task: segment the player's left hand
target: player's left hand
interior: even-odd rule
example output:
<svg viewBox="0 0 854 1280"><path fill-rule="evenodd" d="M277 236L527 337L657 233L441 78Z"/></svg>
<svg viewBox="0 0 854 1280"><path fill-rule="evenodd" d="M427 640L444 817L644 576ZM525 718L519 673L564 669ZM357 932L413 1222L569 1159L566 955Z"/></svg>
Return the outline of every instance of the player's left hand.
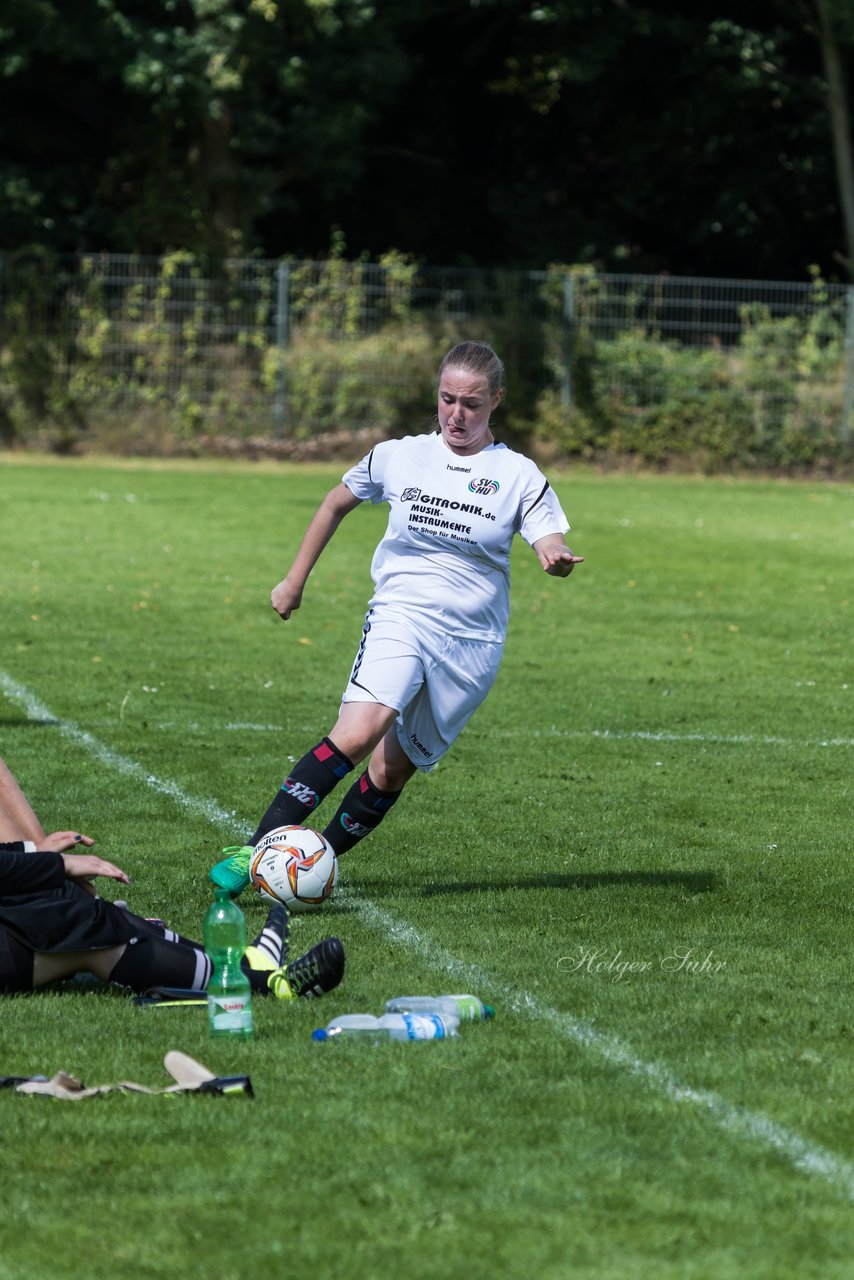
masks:
<svg viewBox="0 0 854 1280"><path fill-rule="evenodd" d="M60 831L46 836L37 843L37 851L62 852L76 847L82 844L87 847L91 847L94 843L93 839L87 835L69 831Z"/></svg>
<svg viewBox="0 0 854 1280"><path fill-rule="evenodd" d="M584 562L584 557L575 556L568 547L564 549L543 551L540 556L544 571L553 576L566 577L570 575L576 564Z"/></svg>

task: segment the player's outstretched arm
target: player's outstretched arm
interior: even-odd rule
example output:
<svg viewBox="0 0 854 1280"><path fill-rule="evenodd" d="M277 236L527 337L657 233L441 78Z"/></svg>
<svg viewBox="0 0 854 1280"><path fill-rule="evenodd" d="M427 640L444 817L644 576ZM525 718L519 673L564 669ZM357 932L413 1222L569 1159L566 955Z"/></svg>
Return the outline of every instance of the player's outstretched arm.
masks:
<svg viewBox="0 0 854 1280"><path fill-rule="evenodd" d="M37 843L45 837L45 831L33 810L11 770L4 759L0 758L0 841L17 841L23 839Z"/></svg>
<svg viewBox="0 0 854 1280"><path fill-rule="evenodd" d="M575 556L566 543L562 534L547 535L533 543L533 549L537 556L544 571L553 576L566 577L573 571L575 565L583 562L584 557Z"/></svg>
<svg viewBox="0 0 854 1280"><path fill-rule="evenodd" d="M271 604L284 621L288 619L293 611L300 607L304 587L310 573L324 549L345 516L359 505L361 500L355 497L346 485L339 483L323 499L309 524L293 563L285 578L272 589Z"/></svg>

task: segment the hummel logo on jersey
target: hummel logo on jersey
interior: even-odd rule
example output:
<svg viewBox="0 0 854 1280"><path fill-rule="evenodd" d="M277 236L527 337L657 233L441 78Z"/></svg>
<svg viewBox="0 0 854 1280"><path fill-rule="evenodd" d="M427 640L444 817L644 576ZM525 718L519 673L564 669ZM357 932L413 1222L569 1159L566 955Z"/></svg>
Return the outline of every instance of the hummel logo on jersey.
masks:
<svg viewBox="0 0 854 1280"><path fill-rule="evenodd" d="M494 480L485 478L471 480L468 485L468 489L472 492L481 496L491 496L498 492L500 487L498 482Z"/></svg>
<svg viewBox="0 0 854 1280"><path fill-rule="evenodd" d="M453 472L462 472L468 474L471 472L471 467L455 466L450 464L446 464L446 469Z"/></svg>
<svg viewBox="0 0 854 1280"><path fill-rule="evenodd" d="M316 792L304 784L289 778L283 783L281 790L285 791L307 807L312 808L316 807L319 802L319 798Z"/></svg>
<svg viewBox="0 0 854 1280"><path fill-rule="evenodd" d="M420 494L420 489L413 487L404 489L401 495L401 501L405 502L416 501Z"/></svg>

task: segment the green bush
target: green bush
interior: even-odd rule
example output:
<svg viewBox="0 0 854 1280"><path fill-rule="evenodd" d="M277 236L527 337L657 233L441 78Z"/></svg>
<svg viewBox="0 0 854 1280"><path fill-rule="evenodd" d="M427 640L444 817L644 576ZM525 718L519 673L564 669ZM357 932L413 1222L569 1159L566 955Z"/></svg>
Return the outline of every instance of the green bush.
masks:
<svg viewBox="0 0 854 1280"><path fill-rule="evenodd" d="M550 340L551 366L556 385L545 389L537 408L537 440L552 454L595 458L604 456L633 458L651 465L685 462L710 470L760 465L783 469L815 465L842 458L841 427L845 350L840 318L828 304L825 286L818 280L814 287L814 309L806 316L773 317L766 306L753 305L742 308L740 338L733 347L713 346L701 349L663 340L660 334L638 323L607 339L597 338L582 321L571 329L569 341L553 321ZM594 273L578 273L575 290L589 290L595 303L598 284ZM553 279L548 294L554 312L566 304Z"/></svg>
<svg viewBox="0 0 854 1280"><path fill-rule="evenodd" d="M421 430L429 419L429 407L432 398L431 383L435 375L435 341L424 325L414 322L403 328L387 327L368 337L342 339L301 329L292 340L283 361L288 418L287 435L301 440L323 432L368 425L392 434Z"/></svg>
<svg viewBox="0 0 854 1280"><path fill-rule="evenodd" d="M436 277L396 252L374 264L346 261L338 242L325 263L275 264L238 260L208 265L181 251L152 263L87 256L68 264L38 248L5 259L3 333L0 351L0 442L33 444L68 451L84 443L133 452L203 451L216 435L238 442L279 436L297 441L367 426L387 435L422 429L430 422L436 364L447 347L469 335L491 341L507 363L509 395L496 424L506 442L555 457L622 458L657 466L805 468L842 460L846 365L844 320L823 282L815 278L809 314L775 316L765 304L742 307L737 342L698 348L663 338L653 325L662 298L639 287L620 298L621 314L615 321L605 283L590 269L554 267L533 295L519 272L491 272L468 283Z"/></svg>
<svg viewBox="0 0 854 1280"><path fill-rule="evenodd" d="M75 360L74 335L65 322L61 299L68 283L54 255L39 246L10 255L6 263L6 285L3 310L3 344L0 357L0 433L9 444L27 440L36 432L49 447L65 453L74 447L82 431L81 413L68 384L66 372Z"/></svg>

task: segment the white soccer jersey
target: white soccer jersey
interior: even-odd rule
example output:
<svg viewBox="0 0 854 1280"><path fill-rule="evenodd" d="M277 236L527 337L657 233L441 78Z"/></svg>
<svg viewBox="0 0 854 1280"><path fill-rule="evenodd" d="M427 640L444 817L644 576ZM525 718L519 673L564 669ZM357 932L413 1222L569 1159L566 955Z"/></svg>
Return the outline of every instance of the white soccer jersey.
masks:
<svg viewBox="0 0 854 1280"><path fill-rule="evenodd" d="M492 444L471 457L454 454L437 433L382 442L343 476L343 482L358 499L390 503L388 527L374 554L371 571L376 588L370 606L388 606L467 638L503 642L509 617L509 556L513 535L518 532L529 545L548 534L565 533L570 527L549 482L530 459L502 444Z"/></svg>

